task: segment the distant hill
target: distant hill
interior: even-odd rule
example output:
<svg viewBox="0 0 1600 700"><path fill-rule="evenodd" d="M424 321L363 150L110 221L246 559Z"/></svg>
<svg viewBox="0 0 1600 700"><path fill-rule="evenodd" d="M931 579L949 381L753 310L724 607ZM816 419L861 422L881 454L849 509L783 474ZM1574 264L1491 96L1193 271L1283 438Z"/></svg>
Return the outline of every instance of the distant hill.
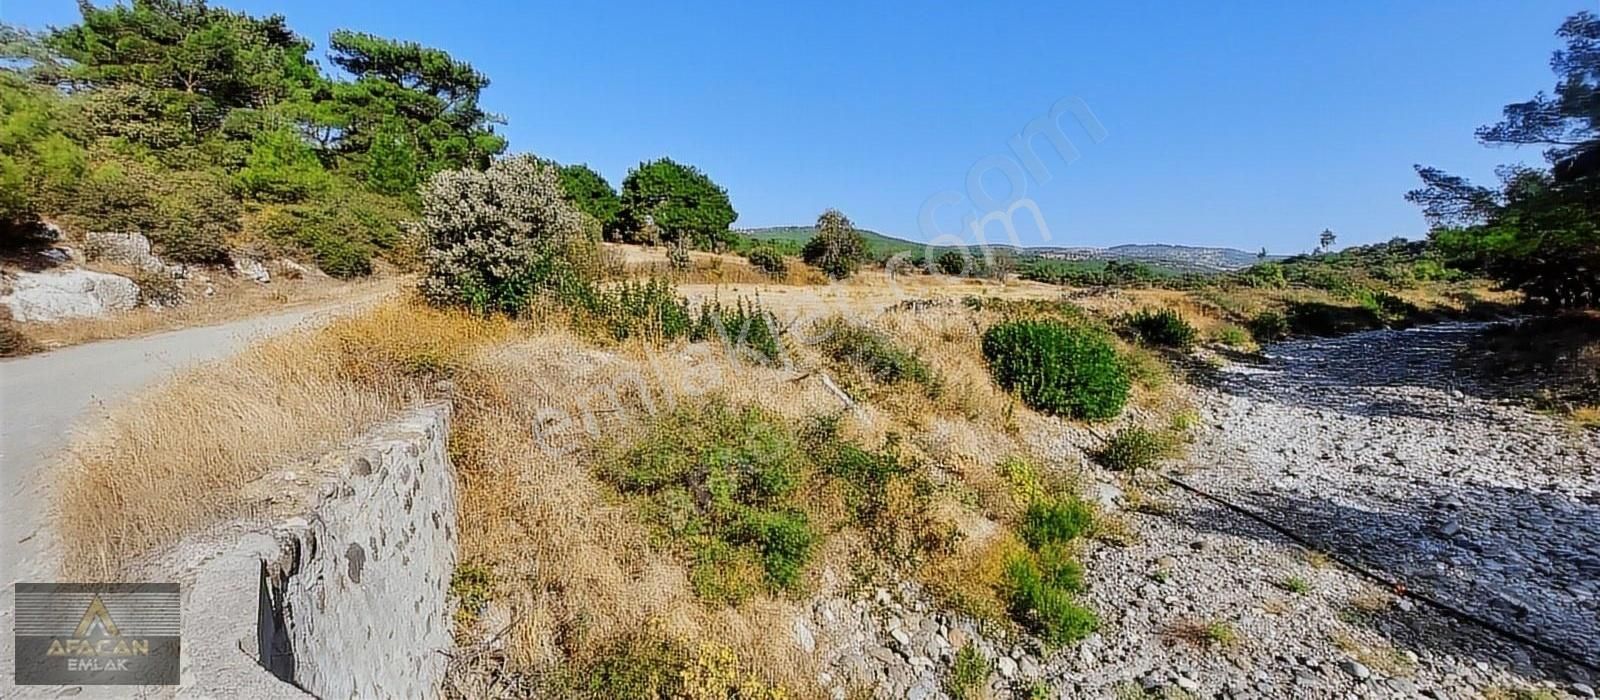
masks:
<svg viewBox="0 0 1600 700"><path fill-rule="evenodd" d="M770 227L738 230L738 233L757 240L776 241L790 243L797 249L816 234L815 226L792 226L790 227ZM867 242L869 248L876 257L886 257L902 252L922 252L926 246L916 242L892 237L870 230L856 229Z"/></svg>
<svg viewBox="0 0 1600 700"><path fill-rule="evenodd" d="M1019 257L1065 260L1102 261L1114 260L1135 261L1183 272L1219 272L1246 268L1259 262L1258 254L1237 249L1220 247L1201 247L1165 244L1126 244L1108 248L1048 246L1016 248L1008 245L997 245L993 247L1018 250ZM926 249L926 244L894 237L869 230L857 229L863 236L876 257L886 257L903 251L921 255ZM784 242L798 248L815 234L815 226L791 226L744 229L740 233L753 239ZM1284 256L1269 256L1268 260L1279 260Z"/></svg>

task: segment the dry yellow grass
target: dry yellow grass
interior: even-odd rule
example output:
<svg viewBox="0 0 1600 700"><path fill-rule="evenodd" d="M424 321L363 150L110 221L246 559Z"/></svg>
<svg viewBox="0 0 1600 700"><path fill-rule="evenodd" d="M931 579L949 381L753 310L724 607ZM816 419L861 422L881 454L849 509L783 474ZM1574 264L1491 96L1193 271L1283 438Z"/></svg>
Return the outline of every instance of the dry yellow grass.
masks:
<svg viewBox="0 0 1600 700"><path fill-rule="evenodd" d="M637 278L655 276L686 284L742 284L765 285L818 285L827 283L827 276L794 257L788 258L788 270L780 275L772 275L752 265L743 256L699 251L690 252L690 267L686 270L674 269L668 258L667 248L605 243L604 248L609 254L620 260L625 276Z"/></svg>
<svg viewBox="0 0 1600 700"><path fill-rule="evenodd" d="M909 457L949 483L917 517L949 524L962 534L958 548L922 563L923 580L956 582L971 610L1000 615L994 591L1004 553L1017 545L1007 528L1022 504L997 465L1010 455L1053 455L1065 461L1047 467L1060 480L1084 457L1066 446L1094 444L1086 427L1031 412L993 385L979 352L981 329L997 316L969 310L955 300L968 294L1055 299L1061 290L1037 284L953 283L946 278L917 276L897 288L916 291L903 297L879 274L829 287L743 286L689 287L691 295L733 297L756 292L788 325L791 367L753 367L727 355L717 344L596 344L559 323L490 321L398 300L323 329L273 340L227 363L196 370L118 410L99 435L77 449L61 504L69 570L75 576L115 576L116 565L210 523L252 511L244 487L263 475L359 433L407 404L442 391L436 380L447 377L456 407L450 450L460 478L461 559L492 571L493 599L508 608L507 669L528 676L610 654L618 640L652 629L671 639L708 641L734 649L751 674L808 696L816 692L812 663L785 633L802 606L796 601L764 594L735 607L712 606L696 597L683 562L660 547L640 513L611 497L589 468L608 446L629 444L664 410L714 397L735 406L757 406L795 425L822 414L845 414L844 434L861 445L876 446L895 434ZM802 340L810 319L842 312L881 331L928 363L943 379L944 391L933 398L911 388L885 391L849 411L821 382L829 363ZM846 528L821 543L810 570L810 589L825 595L851 575L870 543ZM884 311L906 297L948 299L948 303ZM1151 408L1137 408L1126 421L1151 420ZM1136 305L1140 300L1110 299L1100 302Z"/></svg>
<svg viewBox="0 0 1600 700"><path fill-rule="evenodd" d="M64 575L89 581L114 577L136 556L207 524L247 513L253 505L242 498L241 488L273 469L350 438L424 395L430 384L425 373L428 352L459 353L504 333L506 324L482 321L395 301L362 316L335 320L326 329L281 337L254 348L229 361L196 369L119 407L87 440L74 447L63 469L58 528L65 546Z"/></svg>

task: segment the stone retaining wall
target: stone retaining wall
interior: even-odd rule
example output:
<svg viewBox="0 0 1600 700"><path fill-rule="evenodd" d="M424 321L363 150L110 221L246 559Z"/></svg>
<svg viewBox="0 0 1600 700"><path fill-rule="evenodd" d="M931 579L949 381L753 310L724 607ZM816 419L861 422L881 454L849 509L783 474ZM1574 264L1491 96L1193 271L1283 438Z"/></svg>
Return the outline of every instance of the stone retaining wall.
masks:
<svg viewBox="0 0 1600 700"><path fill-rule="evenodd" d="M446 451L450 413L447 404L434 404L415 409L318 463L324 477L304 516L290 518L277 529L278 556L262 559L257 634L259 661L277 677L321 698L380 697L438 697L452 643L448 587L457 559L455 478Z"/></svg>

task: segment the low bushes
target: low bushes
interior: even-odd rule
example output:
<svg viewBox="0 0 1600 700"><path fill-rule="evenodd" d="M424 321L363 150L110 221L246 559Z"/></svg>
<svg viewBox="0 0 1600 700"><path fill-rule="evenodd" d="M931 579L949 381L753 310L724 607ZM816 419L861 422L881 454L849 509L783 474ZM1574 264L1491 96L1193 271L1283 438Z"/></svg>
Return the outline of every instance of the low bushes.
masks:
<svg viewBox="0 0 1600 700"><path fill-rule="evenodd" d="M1093 523L1094 517L1092 509L1083 501L1071 498L1043 497L1033 501L1025 511L1019 533L1025 542L1036 550L1047 545L1069 542L1086 533Z"/></svg>
<svg viewBox="0 0 1600 700"><path fill-rule="evenodd" d="M818 346L833 360L851 365L867 375L875 382L886 385L909 383L921 386L928 395L936 397L942 390L942 381L930 366L913 353L900 347L886 334L836 318L823 323L818 330L822 339Z"/></svg>
<svg viewBox="0 0 1600 700"><path fill-rule="evenodd" d="M642 498L642 509L663 532L665 541L681 549L690 563L690 580L697 594L709 600L737 603L762 589L783 590L795 588L817 537L806 514L795 505L796 490L812 470L794 435L776 418L754 408L735 409L716 402L699 409L684 408L660 418L641 441L604 464L599 475L623 493Z"/></svg>
<svg viewBox="0 0 1600 700"><path fill-rule="evenodd" d="M843 440L839 434L838 418L818 418L805 429L802 440L806 451L824 474L834 480L829 486L841 493L852 523L868 534L876 554L903 563L917 561L929 552L948 552L953 544L953 533L927 517L932 501L934 487L927 477L901 454L898 443L892 438L879 449L868 449Z"/></svg>
<svg viewBox="0 0 1600 700"><path fill-rule="evenodd" d="M1002 576L1001 591L1012 619L1040 637L1047 646L1059 646L1080 640L1096 629L1099 621L1094 612L1078 603L1077 596L1085 587L1083 569L1073 556L1072 542L1089 531L1094 523L1094 513L1089 505L1073 496L1042 495L1029 504L1019 530L1028 549L1015 552L1006 561Z"/></svg>
<svg viewBox="0 0 1600 700"><path fill-rule="evenodd" d="M1144 309L1124 317L1122 322L1134 335L1147 344L1183 349L1187 349L1193 345L1198 334L1195 328L1190 324L1175 310L1168 308L1155 310Z"/></svg>
<svg viewBox="0 0 1600 700"><path fill-rule="evenodd" d="M956 653L944 685L947 693L953 700L980 700L986 696L989 680L992 674L991 664L973 644L967 642Z"/></svg>
<svg viewBox="0 0 1600 700"><path fill-rule="evenodd" d="M745 257L751 265L774 277L781 277L789 271L787 261L783 255L773 247L762 245L754 248L747 252Z"/></svg>
<svg viewBox="0 0 1600 700"><path fill-rule="evenodd" d="M1288 322L1282 313L1272 310L1265 310L1252 317L1248 323L1248 330L1258 343L1271 343L1286 338L1289 332Z"/></svg>
<svg viewBox="0 0 1600 700"><path fill-rule="evenodd" d="M1334 336L1383 327L1385 323L1379 312L1368 306L1343 306L1321 302L1306 301L1289 303L1285 315L1288 329L1295 334L1318 336Z"/></svg>
<svg viewBox="0 0 1600 700"><path fill-rule="evenodd" d="M865 534L873 557L896 564L911 564L930 551L947 551L953 540L949 531L928 518L933 488L924 475L904 460L893 441L879 449L868 449L840 438L837 419L817 419L798 431L774 415L753 407L736 408L718 400L680 408L657 418L640 438L624 448L613 449L596 470L600 479L631 500L641 516L659 532L658 543L686 561L691 586L700 599L735 605L760 592L793 592L799 589L804 570L824 533L852 525Z"/></svg>
<svg viewBox="0 0 1600 700"><path fill-rule="evenodd" d="M1151 468L1160 460L1171 454L1173 445L1170 437L1157 432L1137 427L1129 427L1118 431L1106 444L1093 455L1097 462L1109 469L1120 471L1131 471Z"/></svg>
<svg viewBox="0 0 1600 700"><path fill-rule="evenodd" d="M997 383L1018 395L1028 406L1046 413L1090 420L1105 420L1118 415L1128 399L1131 383L1127 369L1109 339L1101 332L1081 326L1070 326L1053 320L1019 320L1000 323L986 331L982 340L983 354Z"/></svg>

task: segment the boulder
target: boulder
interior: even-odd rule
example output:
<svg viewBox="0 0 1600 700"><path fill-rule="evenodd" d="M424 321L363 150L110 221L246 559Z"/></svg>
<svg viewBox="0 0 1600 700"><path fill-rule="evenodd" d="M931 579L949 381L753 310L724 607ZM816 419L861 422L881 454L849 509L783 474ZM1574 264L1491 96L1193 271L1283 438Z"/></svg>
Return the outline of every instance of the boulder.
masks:
<svg viewBox="0 0 1600 700"><path fill-rule="evenodd" d="M167 269L166 263L152 253L152 247L148 238L137 232L120 233L102 232L92 232L85 235L87 250L92 258L122 264L149 271L161 271Z"/></svg>
<svg viewBox="0 0 1600 700"><path fill-rule="evenodd" d="M36 273L19 272L11 282L9 292L0 298L0 304L8 308L12 319L19 321L54 322L71 318L98 316L134 308L139 301L139 288L132 280L121 276L85 270L68 270Z"/></svg>
<svg viewBox="0 0 1600 700"><path fill-rule="evenodd" d="M271 277L267 268L261 261L250 258L235 258L232 267L234 273L239 277L253 281L259 284L265 284L271 282Z"/></svg>

